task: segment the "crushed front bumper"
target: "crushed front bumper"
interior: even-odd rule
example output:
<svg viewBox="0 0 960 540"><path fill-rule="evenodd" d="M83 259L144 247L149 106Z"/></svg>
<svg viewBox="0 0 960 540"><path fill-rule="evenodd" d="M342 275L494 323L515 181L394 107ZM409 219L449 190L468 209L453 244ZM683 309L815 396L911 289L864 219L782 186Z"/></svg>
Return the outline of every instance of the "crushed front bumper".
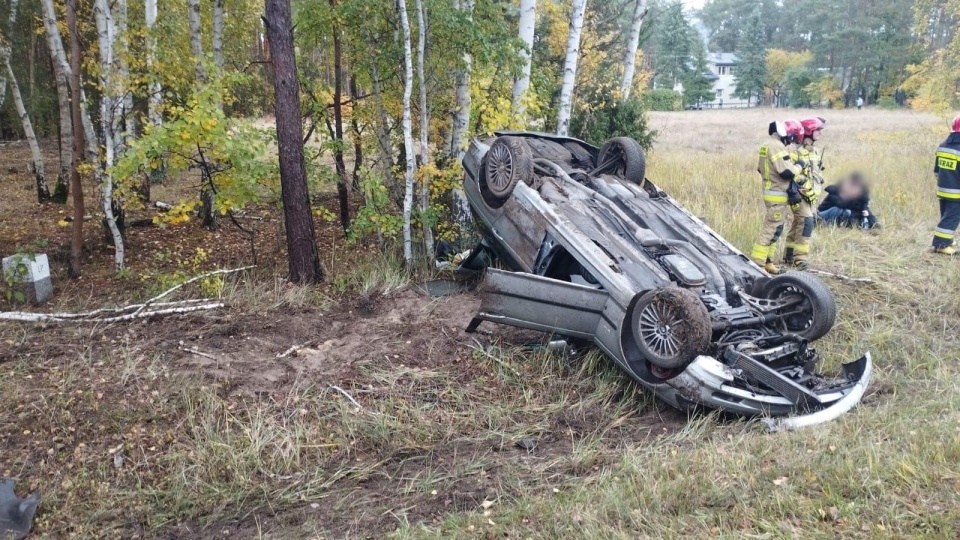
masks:
<svg viewBox="0 0 960 540"><path fill-rule="evenodd" d="M843 379L826 389L814 392L815 400L799 403L779 395L760 394L738 387L732 368L709 356L699 356L679 375L658 388L658 394L665 399L678 405L686 404L718 409L748 416L759 416L771 431L800 428L823 423L837 418L855 407L861 400L871 379L873 369L871 356L868 352L861 359L842 365Z"/></svg>

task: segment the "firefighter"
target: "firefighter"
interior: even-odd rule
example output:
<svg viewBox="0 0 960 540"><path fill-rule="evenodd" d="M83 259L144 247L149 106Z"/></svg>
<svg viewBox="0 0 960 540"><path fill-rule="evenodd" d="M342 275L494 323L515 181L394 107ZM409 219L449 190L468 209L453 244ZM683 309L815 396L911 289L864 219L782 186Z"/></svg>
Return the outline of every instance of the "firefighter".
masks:
<svg viewBox="0 0 960 540"><path fill-rule="evenodd" d="M811 239L815 222L815 204L823 188L822 167L821 156L814 147L815 142L819 140L821 131L825 126L825 120L819 117L804 118L800 123L803 129L802 140L796 146L795 162L801 165L803 172L796 181L801 199L800 204L792 206L793 213L791 226L786 241L786 246L783 265L801 270L809 268L808 259Z"/></svg>
<svg viewBox="0 0 960 540"><path fill-rule="evenodd" d="M765 206L765 214L761 232L751 250L751 259L771 274L780 274L780 268L771 260L776 243L783 231L785 217L789 207L800 203L800 197L795 181L802 173L801 167L795 162L787 145L797 142L802 135L802 127L799 122L790 120L782 122L771 122L767 133L772 137L759 151L758 171L762 181L762 194Z"/></svg>
<svg viewBox="0 0 960 540"><path fill-rule="evenodd" d="M952 120L952 132L937 150L934 171L937 175L938 180L937 187L941 219L935 230L933 240L933 251L940 254L951 255L957 254L957 248L954 240L955 232L960 222L960 114Z"/></svg>

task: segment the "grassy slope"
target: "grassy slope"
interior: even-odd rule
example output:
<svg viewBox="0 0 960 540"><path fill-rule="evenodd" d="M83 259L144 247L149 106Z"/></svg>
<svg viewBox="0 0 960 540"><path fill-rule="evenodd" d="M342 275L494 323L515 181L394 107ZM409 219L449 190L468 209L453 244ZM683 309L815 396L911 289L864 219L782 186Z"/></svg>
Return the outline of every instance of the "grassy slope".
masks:
<svg viewBox="0 0 960 540"><path fill-rule="evenodd" d="M796 432L770 435L751 424L721 425L708 418L692 422L687 430L649 445L625 448L619 461L571 488L504 500L491 515L469 514L453 516L437 527L406 529L401 536L441 537L472 531L492 536L618 538L651 537L884 537L923 536L955 538L960 532L960 389L957 382L958 360L960 262L927 254L932 229L938 217L931 169L934 146L946 135L943 120L905 112L825 112L829 124L824 138L828 179L857 168L867 174L873 185L873 206L885 226L877 236L849 230L817 230L812 254L813 266L877 280L875 287L830 281L841 310L836 328L820 345L829 369L868 350L873 353L876 367L874 387L887 390L868 399L868 404L831 424ZM741 249L748 249L760 225L761 207L753 164L769 118L782 112L765 110L662 114L652 119L661 136L649 159L649 175ZM782 111L794 117L804 112Z"/></svg>

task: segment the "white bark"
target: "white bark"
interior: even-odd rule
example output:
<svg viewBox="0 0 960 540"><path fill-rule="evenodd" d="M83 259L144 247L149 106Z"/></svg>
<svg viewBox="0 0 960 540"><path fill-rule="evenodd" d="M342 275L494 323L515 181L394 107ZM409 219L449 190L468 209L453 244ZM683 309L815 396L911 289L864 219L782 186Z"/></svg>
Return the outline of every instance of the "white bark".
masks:
<svg viewBox="0 0 960 540"><path fill-rule="evenodd" d="M558 112L557 133L564 136L568 135L578 60L580 49L580 39L587 0L572 0L572 6L571 22L569 31Z"/></svg>
<svg viewBox="0 0 960 540"><path fill-rule="evenodd" d="M66 193L73 164L72 159L73 130L68 82L70 71L66 56L56 23L56 14L52 0L42 0L43 19L48 48L53 59L53 72L57 88L60 123L60 167L57 180L58 192Z"/></svg>
<svg viewBox="0 0 960 540"><path fill-rule="evenodd" d="M470 91L472 62L472 56L468 51L464 51L462 57L463 65L458 72L456 78L456 102L453 123L453 131L451 143L451 153L456 156L458 162L461 161L466 152L466 133L469 127L471 112L471 95ZM475 0L454 0L457 8L466 12L468 22L472 21L472 16Z"/></svg>
<svg viewBox="0 0 960 540"><path fill-rule="evenodd" d="M427 99L426 84L424 72L425 43L426 39L426 19L424 12L422 0L415 0L417 13L419 38L418 43L418 53L417 64L420 104L420 146L421 166L426 166L430 161L430 155L428 142L429 126L429 118L427 106ZM420 207L423 230L424 240L428 260L432 260L434 255L434 240L431 226L428 217L430 199L429 192L429 180L425 174L421 176L420 195Z"/></svg>
<svg viewBox="0 0 960 540"><path fill-rule="evenodd" d="M526 49L519 51L522 64L520 77L516 79L513 89L512 106L514 113L522 116L524 112L523 98L529 86L531 69L531 55L535 33L536 11L536 0L520 0L519 33L520 40L524 43Z"/></svg>
<svg viewBox="0 0 960 540"><path fill-rule="evenodd" d="M212 43L214 63L218 71L218 77L221 73L224 64L223 49L224 16L223 9L223 0L213 0L212 35Z"/></svg>
<svg viewBox="0 0 960 540"><path fill-rule="evenodd" d="M203 65L203 54L201 38L201 23L200 0L189 0L188 6L189 16L190 37L191 49L196 62L196 68L197 78L199 82L206 82L206 74Z"/></svg>
<svg viewBox="0 0 960 540"><path fill-rule="evenodd" d="M101 100L101 126L104 136L105 159L102 172L98 181L101 188L101 202L107 226L112 236L115 250L115 264L118 271L124 269L124 243L113 214L113 179L109 172L114 162L117 140L119 136L119 118L118 109L121 105L117 88L116 73L117 69L114 63L114 50L116 31L108 0L96 0L94 8L97 30L101 65L103 93Z"/></svg>
<svg viewBox="0 0 960 540"><path fill-rule="evenodd" d="M404 253L405 261L409 267L413 262L411 225L411 219L414 185L414 177L416 166L412 131L411 110L411 103L413 80L413 73L411 43L411 33L405 0L398 0L398 4L403 34L405 75L404 79L403 112L402 124L406 163L405 186L403 209L403 233Z"/></svg>
<svg viewBox="0 0 960 540"><path fill-rule="evenodd" d="M627 49L625 53L623 67L623 74L620 87L621 101L626 101L629 97L632 89L635 72L636 55L639 43L639 36L643 20L647 12L647 0L637 0L633 18L628 39Z"/></svg>
<svg viewBox="0 0 960 540"><path fill-rule="evenodd" d="M131 88L129 69L129 65L126 59L130 51L128 44L129 40L127 21L127 0L113 0L116 12L114 33L115 49L115 57L117 61L120 79L125 88ZM136 123L133 106L133 92L123 89L122 99L119 105L121 109L117 122L122 122L123 137L117 141L118 151L127 148L135 137ZM117 43L119 43L120 50L119 54L116 53Z"/></svg>
<svg viewBox="0 0 960 540"><path fill-rule="evenodd" d="M155 60L157 40L153 30L156 22L158 11L157 0L145 0L145 21L147 29L146 47L147 52L146 57L147 68L148 72L152 73ZM149 86L148 109L148 117L151 123L159 126L162 122L161 106L162 100L160 83L154 79Z"/></svg>
<svg viewBox="0 0 960 540"><path fill-rule="evenodd" d="M3 44L0 48L0 58L3 62L15 107L30 148L33 162L33 171L35 176L39 199L50 198L49 188L46 182L44 170L44 165L39 145L33 129L29 115L25 108L16 78L11 66L10 59L11 49Z"/></svg>

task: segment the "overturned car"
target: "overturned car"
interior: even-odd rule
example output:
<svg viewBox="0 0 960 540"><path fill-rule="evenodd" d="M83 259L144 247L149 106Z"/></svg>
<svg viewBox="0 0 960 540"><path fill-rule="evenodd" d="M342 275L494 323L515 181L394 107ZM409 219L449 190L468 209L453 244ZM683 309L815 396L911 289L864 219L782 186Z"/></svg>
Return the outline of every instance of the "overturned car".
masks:
<svg viewBox="0 0 960 540"><path fill-rule="evenodd" d="M636 140L615 137L598 148L573 138L526 132L499 132L496 137L474 140L463 160L465 193L485 239L460 266L464 269L485 270L481 308L467 330L474 331L485 320L593 342L631 376L667 402L681 409L704 407L747 416L762 416L772 429L810 425L834 419L860 402L873 370L869 354L842 366L842 377L831 381L815 372L819 358L811 343L825 335L833 325L837 311L831 291L812 275L796 272L771 277L645 177L645 157Z"/></svg>

